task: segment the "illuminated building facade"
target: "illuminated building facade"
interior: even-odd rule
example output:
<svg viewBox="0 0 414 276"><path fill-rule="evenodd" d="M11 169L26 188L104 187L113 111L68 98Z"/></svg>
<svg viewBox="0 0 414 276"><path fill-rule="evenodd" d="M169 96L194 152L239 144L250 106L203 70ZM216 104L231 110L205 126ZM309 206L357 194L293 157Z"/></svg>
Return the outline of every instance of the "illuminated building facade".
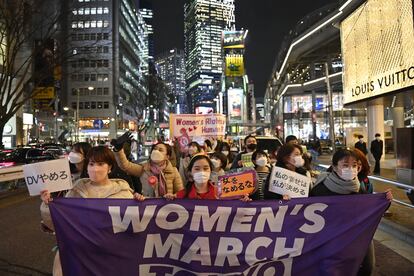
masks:
<svg viewBox="0 0 414 276"><path fill-rule="evenodd" d="M184 51L182 50L173 49L157 57L155 62L157 69L159 75L169 88L175 97L176 101L175 104L174 113L180 114L188 112L187 107L186 95L185 90L185 74Z"/></svg>
<svg viewBox="0 0 414 276"><path fill-rule="evenodd" d="M215 109L215 105L214 100L221 88L220 82L223 70L222 62L223 58L221 42L222 31L233 29L235 24L234 7L234 0L188 0L184 7L184 13L185 23L184 27L185 43L186 88L190 113L205 108Z"/></svg>
<svg viewBox="0 0 414 276"><path fill-rule="evenodd" d="M137 122L145 107L145 101L147 94L144 81L144 71L148 62L143 54L147 46L145 41L146 25L136 6L135 1L130 0L110 1L89 1L79 0L72 2L72 13L69 20L68 31L71 38L69 46L73 55L68 63L67 70L69 76L67 102L77 116L80 140L115 137L117 132L126 129L134 130Z"/></svg>

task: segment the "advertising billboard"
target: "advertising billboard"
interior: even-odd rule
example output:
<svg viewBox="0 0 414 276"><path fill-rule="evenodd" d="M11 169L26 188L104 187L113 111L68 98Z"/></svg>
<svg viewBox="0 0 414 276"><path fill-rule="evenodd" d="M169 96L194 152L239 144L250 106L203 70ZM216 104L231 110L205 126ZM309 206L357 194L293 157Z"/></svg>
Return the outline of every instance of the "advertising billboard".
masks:
<svg viewBox="0 0 414 276"><path fill-rule="evenodd" d="M199 107L195 107L195 114L209 114L214 113L214 111L212 107L198 106Z"/></svg>
<svg viewBox="0 0 414 276"><path fill-rule="evenodd" d="M343 79L344 89L344 105L393 92L414 85L414 38L412 0L369 0L356 10L341 23L341 33L342 55L344 66L344 75Z"/></svg>
<svg viewBox="0 0 414 276"><path fill-rule="evenodd" d="M224 48L244 48L244 40L245 32L247 31L223 31L222 38L223 49Z"/></svg>
<svg viewBox="0 0 414 276"><path fill-rule="evenodd" d="M232 123L238 123L242 122L244 109L243 102L244 95L243 94L243 89L239 88L231 88L226 92L228 92L227 97L228 95L228 106L229 122Z"/></svg>
<svg viewBox="0 0 414 276"><path fill-rule="evenodd" d="M244 62L243 55L226 55L225 60L225 64L226 66L225 71L225 75L229 77L240 77L244 75Z"/></svg>

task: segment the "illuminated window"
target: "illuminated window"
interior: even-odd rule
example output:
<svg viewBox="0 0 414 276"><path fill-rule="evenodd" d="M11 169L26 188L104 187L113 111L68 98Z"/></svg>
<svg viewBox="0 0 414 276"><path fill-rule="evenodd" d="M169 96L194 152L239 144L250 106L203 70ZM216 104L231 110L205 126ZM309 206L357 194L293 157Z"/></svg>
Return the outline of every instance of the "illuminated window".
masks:
<svg viewBox="0 0 414 276"><path fill-rule="evenodd" d="M94 7L92 8L91 9L91 14L95 15L96 13L96 8Z"/></svg>
<svg viewBox="0 0 414 276"><path fill-rule="evenodd" d="M102 28L103 26L103 22L104 21L100 20L96 22L96 25L98 28Z"/></svg>

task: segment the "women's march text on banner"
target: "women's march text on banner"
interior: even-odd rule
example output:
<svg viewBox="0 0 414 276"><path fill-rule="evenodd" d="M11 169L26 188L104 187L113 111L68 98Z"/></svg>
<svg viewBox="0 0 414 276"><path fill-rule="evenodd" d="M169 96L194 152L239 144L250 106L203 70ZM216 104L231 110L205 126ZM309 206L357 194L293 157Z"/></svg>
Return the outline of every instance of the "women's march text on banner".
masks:
<svg viewBox="0 0 414 276"><path fill-rule="evenodd" d="M308 195L311 183L311 178L283 168L275 166L272 171L269 184L269 191L272 192L283 195L288 195L292 198L301 197L308 197Z"/></svg>
<svg viewBox="0 0 414 276"><path fill-rule="evenodd" d="M41 190L48 190L49 192L53 192L71 189L72 187L72 182L70 170L69 165L69 161L65 158L61 159L25 165L23 167L24 176L27 187L31 196L39 195Z"/></svg>

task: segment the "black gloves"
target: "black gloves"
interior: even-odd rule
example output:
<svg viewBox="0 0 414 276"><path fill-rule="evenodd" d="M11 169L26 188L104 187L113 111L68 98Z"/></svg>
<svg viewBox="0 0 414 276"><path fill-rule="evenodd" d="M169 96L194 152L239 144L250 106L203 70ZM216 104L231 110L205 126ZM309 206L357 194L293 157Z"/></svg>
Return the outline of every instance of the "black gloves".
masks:
<svg viewBox="0 0 414 276"><path fill-rule="evenodd" d="M131 132L127 131L121 136L116 139L112 139L111 141L111 145L114 147L115 151L118 151L122 149L125 142L131 141L132 137L133 139L133 134L132 136Z"/></svg>

